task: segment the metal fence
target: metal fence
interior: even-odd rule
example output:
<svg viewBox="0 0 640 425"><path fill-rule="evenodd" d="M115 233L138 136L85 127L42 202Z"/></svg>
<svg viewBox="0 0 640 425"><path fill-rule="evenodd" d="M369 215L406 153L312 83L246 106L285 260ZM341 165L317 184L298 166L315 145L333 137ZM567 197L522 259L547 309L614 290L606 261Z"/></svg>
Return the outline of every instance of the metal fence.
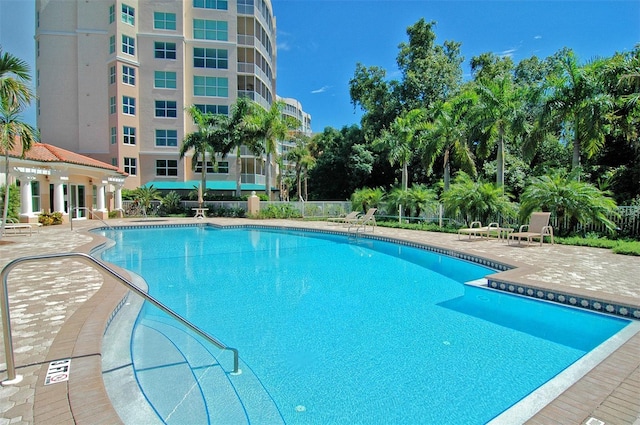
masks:
<svg viewBox="0 0 640 425"><path fill-rule="evenodd" d="M299 201L290 202L272 201L266 202L261 202L261 208L271 205L286 205L299 211L301 216L305 218L320 219L331 217L337 217L348 214L352 209L350 201L309 201L305 202ZM450 216L444 216L442 207L438 206L432 210L423 211L419 217L412 217L400 216L397 211L390 212L382 210L378 211L377 216L384 218L409 222L428 222L442 224L461 225L465 224L465 219L462 215ZM616 224L618 231L623 235L640 238L640 206L621 206L617 208L618 215L612 213L608 218ZM239 209L248 210L247 201L207 201L206 205L210 210L221 209ZM588 232L607 233L605 225L592 223L585 225L578 225L578 231ZM498 222L502 225L516 227L521 224L517 218L490 217L489 222ZM140 210L136 209L134 201L123 201L123 207L126 215L140 215ZM559 224L557 217L552 216L549 223L555 228L565 228L569 226L568 219ZM147 211L147 215L155 215L160 207L160 201L152 201L152 207ZM187 211L198 206L197 201L182 201L183 206Z"/></svg>

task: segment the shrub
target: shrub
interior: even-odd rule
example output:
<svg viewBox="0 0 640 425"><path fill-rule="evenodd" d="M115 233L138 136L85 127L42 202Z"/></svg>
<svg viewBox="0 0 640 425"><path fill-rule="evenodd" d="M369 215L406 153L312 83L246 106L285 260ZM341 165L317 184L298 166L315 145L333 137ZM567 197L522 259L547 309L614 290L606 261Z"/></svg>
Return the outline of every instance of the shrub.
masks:
<svg viewBox="0 0 640 425"><path fill-rule="evenodd" d="M41 213L38 218L39 224L40 222L43 226L52 225L58 225L62 224L62 213L60 212L54 212L52 213Z"/></svg>
<svg viewBox="0 0 640 425"><path fill-rule="evenodd" d="M276 205L272 204L259 211L257 218L266 219L278 219L297 218L301 218L302 216L300 212L290 204L282 204Z"/></svg>

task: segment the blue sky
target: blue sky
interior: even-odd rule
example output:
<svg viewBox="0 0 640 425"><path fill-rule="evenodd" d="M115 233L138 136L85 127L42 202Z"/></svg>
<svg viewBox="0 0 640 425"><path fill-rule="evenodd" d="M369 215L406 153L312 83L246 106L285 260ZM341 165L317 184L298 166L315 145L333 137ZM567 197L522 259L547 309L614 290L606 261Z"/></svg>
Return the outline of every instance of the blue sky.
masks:
<svg viewBox="0 0 640 425"><path fill-rule="evenodd" d="M277 91L280 96L297 98L312 117L313 130L319 132L327 126L338 127L359 123L360 113L350 103L348 83L352 77L357 63L385 68L391 78L397 77L396 60L399 43L407 41L406 28L421 19L438 22L435 28L438 45L447 40L460 41L466 74L471 57L486 52L511 56L515 62L535 55L543 59L564 47L572 48L583 62L598 56L607 58L617 52L630 51L640 40L640 0L566 0L562 1L514 0L487 1L439 0L272 0L278 31ZM0 0L0 43L4 49L34 64L34 0ZM26 121L35 124L35 113L33 108L23 114Z"/></svg>

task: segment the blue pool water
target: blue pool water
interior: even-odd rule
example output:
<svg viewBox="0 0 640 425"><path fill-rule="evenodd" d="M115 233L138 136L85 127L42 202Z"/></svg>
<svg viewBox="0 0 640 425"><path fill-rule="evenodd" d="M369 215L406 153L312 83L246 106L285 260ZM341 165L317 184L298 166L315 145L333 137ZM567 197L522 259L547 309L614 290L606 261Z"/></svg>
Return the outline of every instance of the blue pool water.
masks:
<svg viewBox="0 0 640 425"><path fill-rule="evenodd" d="M116 246L103 254L103 259L144 276L151 294L204 330L240 352L242 375L232 377L229 356L191 336L150 306L142 309L130 346L138 383L160 417L168 424L211 423L369 424L384 423L482 424L492 419L627 325L628 321L535 301L463 284L494 272L488 268L407 246L369 239L350 240L341 235L253 229L221 229L206 227L139 229L102 232L117 241Z"/></svg>

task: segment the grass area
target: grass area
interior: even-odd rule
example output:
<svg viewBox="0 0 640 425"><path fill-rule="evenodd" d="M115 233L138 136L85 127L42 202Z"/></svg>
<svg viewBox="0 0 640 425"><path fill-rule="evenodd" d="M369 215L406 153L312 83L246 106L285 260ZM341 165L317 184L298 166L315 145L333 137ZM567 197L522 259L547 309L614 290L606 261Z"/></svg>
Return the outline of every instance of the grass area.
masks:
<svg viewBox="0 0 640 425"><path fill-rule="evenodd" d="M610 239L596 235L592 234L583 237L578 236L566 237L554 237L555 243L567 245L592 247L596 248L611 249L614 253L623 255L640 256L640 241L627 239ZM399 223L396 221L379 221L377 224L382 227L397 228L428 231L452 233L457 233L458 227L440 227L434 223Z"/></svg>

